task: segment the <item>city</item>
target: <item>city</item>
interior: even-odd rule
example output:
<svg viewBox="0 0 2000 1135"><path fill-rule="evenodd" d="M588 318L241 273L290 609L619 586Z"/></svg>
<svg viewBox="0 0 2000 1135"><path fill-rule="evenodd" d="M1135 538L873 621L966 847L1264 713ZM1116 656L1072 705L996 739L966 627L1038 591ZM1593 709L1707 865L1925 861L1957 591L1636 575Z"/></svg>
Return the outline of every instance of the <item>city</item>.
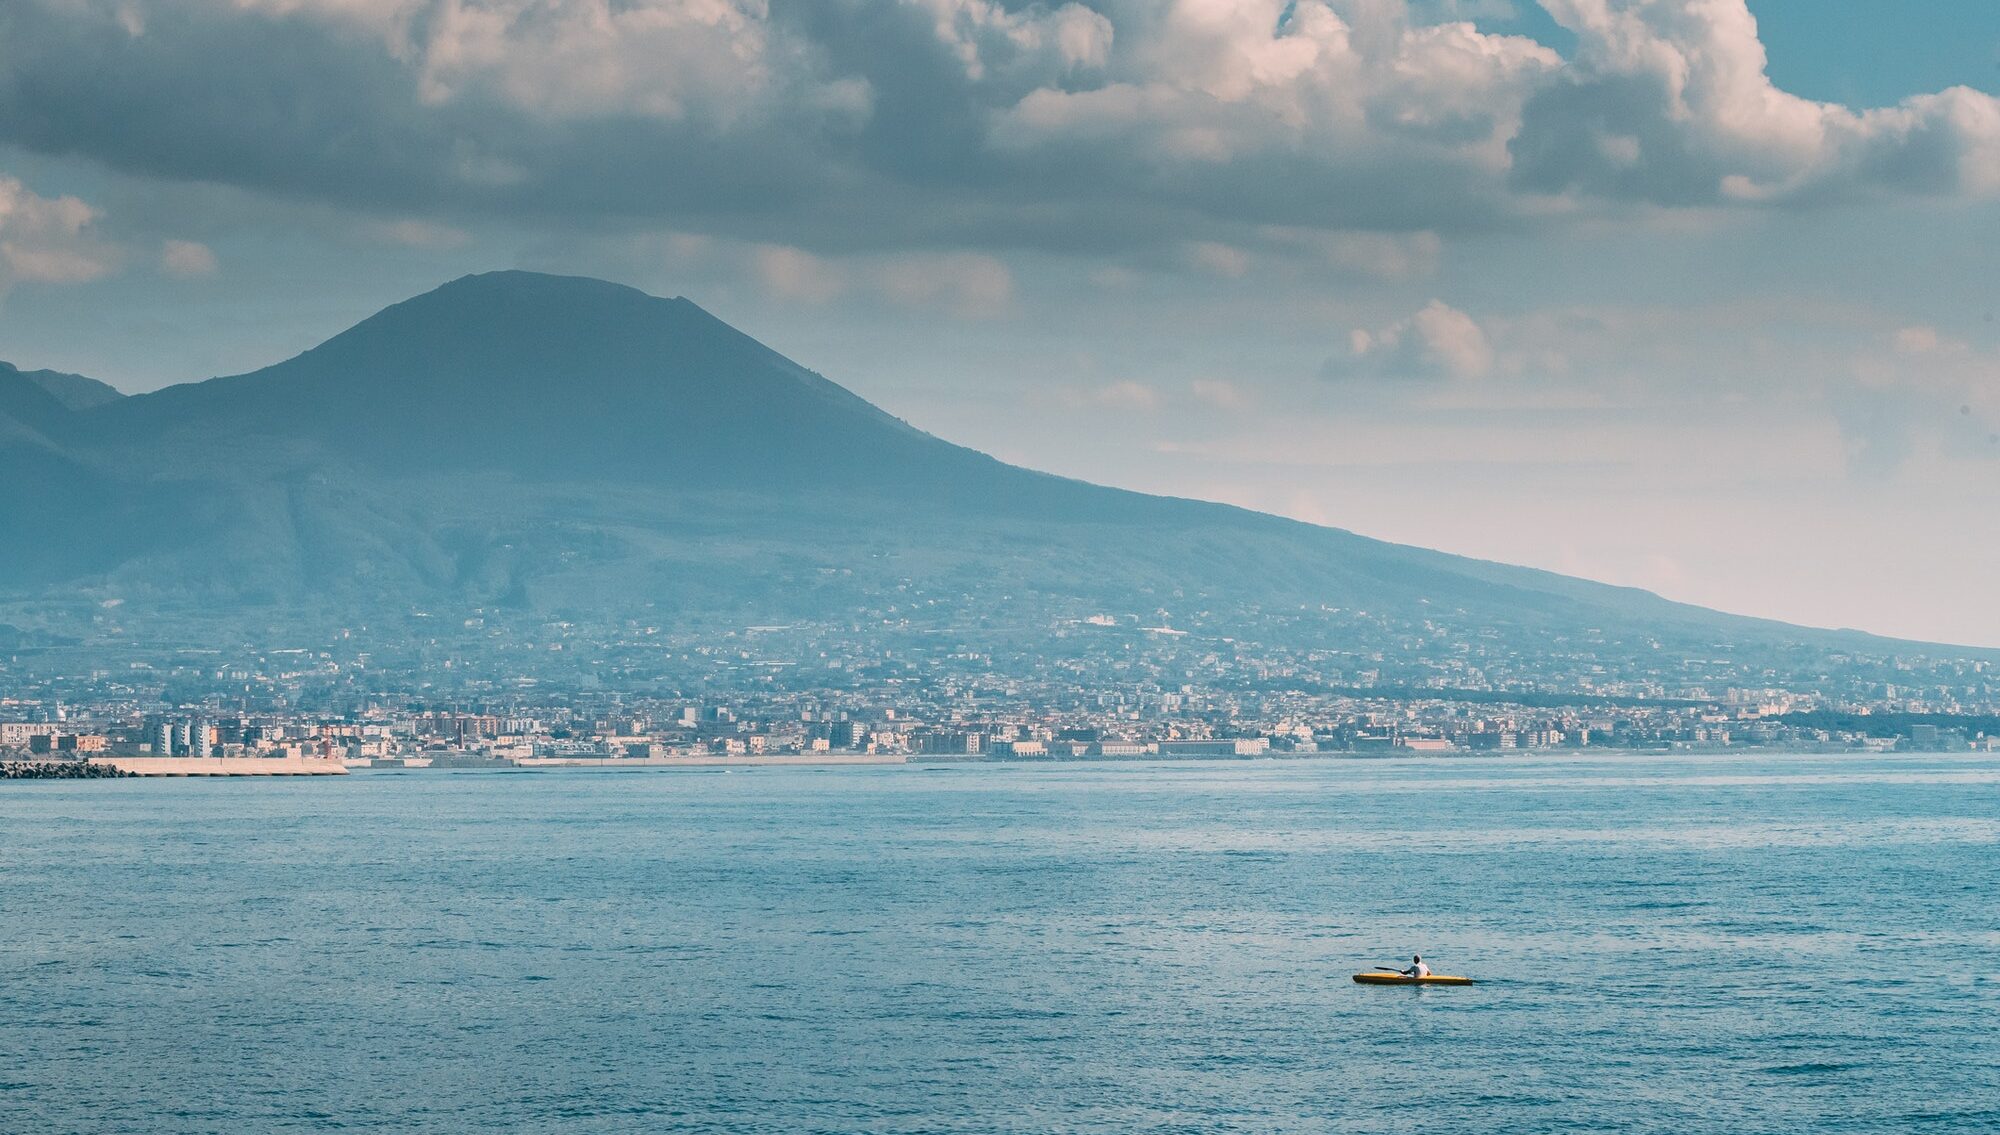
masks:
<svg viewBox="0 0 2000 1135"><path fill-rule="evenodd" d="M1003 636L874 613L846 621L685 629L522 620L483 609L454 620L456 631L404 651L352 629L317 647L260 652L202 648L141 652L114 670L98 645L19 650L0 661L10 694L0 705L0 753L11 759L116 764L119 757L281 758L338 761L345 767L622 766L833 760L1069 760L1471 754L1540 750L1992 751L2000 748L2000 663L1924 653L1842 654L1711 644L1710 656L1638 650L1586 634L1530 658L1491 648L1481 629L1319 611L1318 634L1301 632L1294 612L1273 627L1273 643L1337 638L1349 648L1276 645L1205 632L1204 616L1081 614Z"/></svg>

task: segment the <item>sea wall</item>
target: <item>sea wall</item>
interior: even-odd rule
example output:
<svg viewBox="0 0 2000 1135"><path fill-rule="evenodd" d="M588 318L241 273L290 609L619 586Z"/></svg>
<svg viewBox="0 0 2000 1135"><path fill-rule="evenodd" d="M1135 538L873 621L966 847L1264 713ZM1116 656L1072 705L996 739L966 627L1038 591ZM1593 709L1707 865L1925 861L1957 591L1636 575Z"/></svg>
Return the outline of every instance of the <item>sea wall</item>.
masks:
<svg viewBox="0 0 2000 1135"><path fill-rule="evenodd" d="M850 765L894 765L907 763L908 757L897 754L819 753L815 754L674 756L642 758L588 757L583 756L561 757L517 758L515 764L521 767L659 768L680 767L696 768L789 766L806 767Z"/></svg>
<svg viewBox="0 0 2000 1135"><path fill-rule="evenodd" d="M92 764L115 768L133 775L153 777L316 776L346 775L347 771L342 761L317 758L206 757L158 757L113 755L90 758Z"/></svg>

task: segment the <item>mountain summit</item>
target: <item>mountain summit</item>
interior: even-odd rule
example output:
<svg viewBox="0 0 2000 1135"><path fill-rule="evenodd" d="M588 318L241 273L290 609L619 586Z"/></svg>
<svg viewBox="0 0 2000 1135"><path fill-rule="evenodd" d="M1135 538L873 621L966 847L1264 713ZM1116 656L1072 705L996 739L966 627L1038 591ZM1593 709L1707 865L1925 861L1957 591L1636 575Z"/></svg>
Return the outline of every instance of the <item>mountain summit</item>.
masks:
<svg viewBox="0 0 2000 1135"><path fill-rule="evenodd" d="M94 417L91 429L112 431L125 441L221 435L282 444L289 457L395 472L492 469L532 478L610 479L644 485L769 486L872 483L887 469L912 461L963 463L968 454L922 434L730 327L685 298L663 299L600 280L510 271L467 277L386 309L292 360L249 374L174 387L135 398Z"/></svg>
<svg viewBox="0 0 2000 1135"><path fill-rule="evenodd" d="M0 384L0 527L32 535L0 549L0 617L77 633L101 624L109 603L126 631L160 622L199 636L220 627L318 627L395 621L410 611L504 608L534 618L817 618L950 611L951 625L1002 628L1065 611L1200 612L1222 629L1259 623L1262 634L1329 634L1299 612L1337 612L1414 635L1483 636L1526 652L1544 637L1589 633L1648 651L1665 639L1832 642L1834 635L1715 614L1639 592L1390 544L1220 505L1113 490L1014 467L919 431L681 299L662 299L604 281L515 272L470 276L386 309L301 355L263 370L120 399L69 381L66 399L6 368Z"/></svg>

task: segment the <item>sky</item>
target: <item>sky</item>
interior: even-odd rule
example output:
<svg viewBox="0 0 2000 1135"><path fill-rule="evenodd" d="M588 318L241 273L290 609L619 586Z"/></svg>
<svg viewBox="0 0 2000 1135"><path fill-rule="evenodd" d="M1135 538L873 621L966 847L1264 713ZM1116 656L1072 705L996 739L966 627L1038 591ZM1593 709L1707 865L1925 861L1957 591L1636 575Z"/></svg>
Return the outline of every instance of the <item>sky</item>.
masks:
<svg viewBox="0 0 2000 1135"><path fill-rule="evenodd" d="M0 7L0 360L88 374L131 392L257 368L296 354L384 306L469 272L513 267L600 276L695 302L920 427L1011 461L1133 489L1217 499L1393 540L1627 584L1727 611L1939 641L2000 646L2000 297L1995 294L2000 171L2000 4L1979 0L1087 0L10 0Z"/></svg>

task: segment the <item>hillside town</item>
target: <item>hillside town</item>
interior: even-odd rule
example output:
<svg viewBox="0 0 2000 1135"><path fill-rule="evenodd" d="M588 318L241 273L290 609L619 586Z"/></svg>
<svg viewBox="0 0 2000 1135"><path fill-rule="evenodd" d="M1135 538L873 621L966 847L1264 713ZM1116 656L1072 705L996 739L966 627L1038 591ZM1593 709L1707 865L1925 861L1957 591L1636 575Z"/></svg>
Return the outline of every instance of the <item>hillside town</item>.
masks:
<svg viewBox="0 0 2000 1135"><path fill-rule="evenodd" d="M531 630L541 641L496 650L494 627L481 617L459 620L460 636L397 649L348 631L320 648L271 651L164 648L111 667L81 668L58 647L0 654L0 755L13 759L106 761L116 757L283 758L338 762L346 767L479 767L841 761L1146 760L1474 754L1574 750L1990 751L2000 747L2000 664L1980 658L1740 651L1726 644L1649 666L1628 644L1580 642L1528 662L1505 650L1482 651L1480 635L1348 621L1345 647L1262 644L1202 633L1200 618L1166 621L1094 614L1054 620L1033 643L988 633L977 650L926 627L838 623L713 627L681 632L544 623Z"/></svg>

